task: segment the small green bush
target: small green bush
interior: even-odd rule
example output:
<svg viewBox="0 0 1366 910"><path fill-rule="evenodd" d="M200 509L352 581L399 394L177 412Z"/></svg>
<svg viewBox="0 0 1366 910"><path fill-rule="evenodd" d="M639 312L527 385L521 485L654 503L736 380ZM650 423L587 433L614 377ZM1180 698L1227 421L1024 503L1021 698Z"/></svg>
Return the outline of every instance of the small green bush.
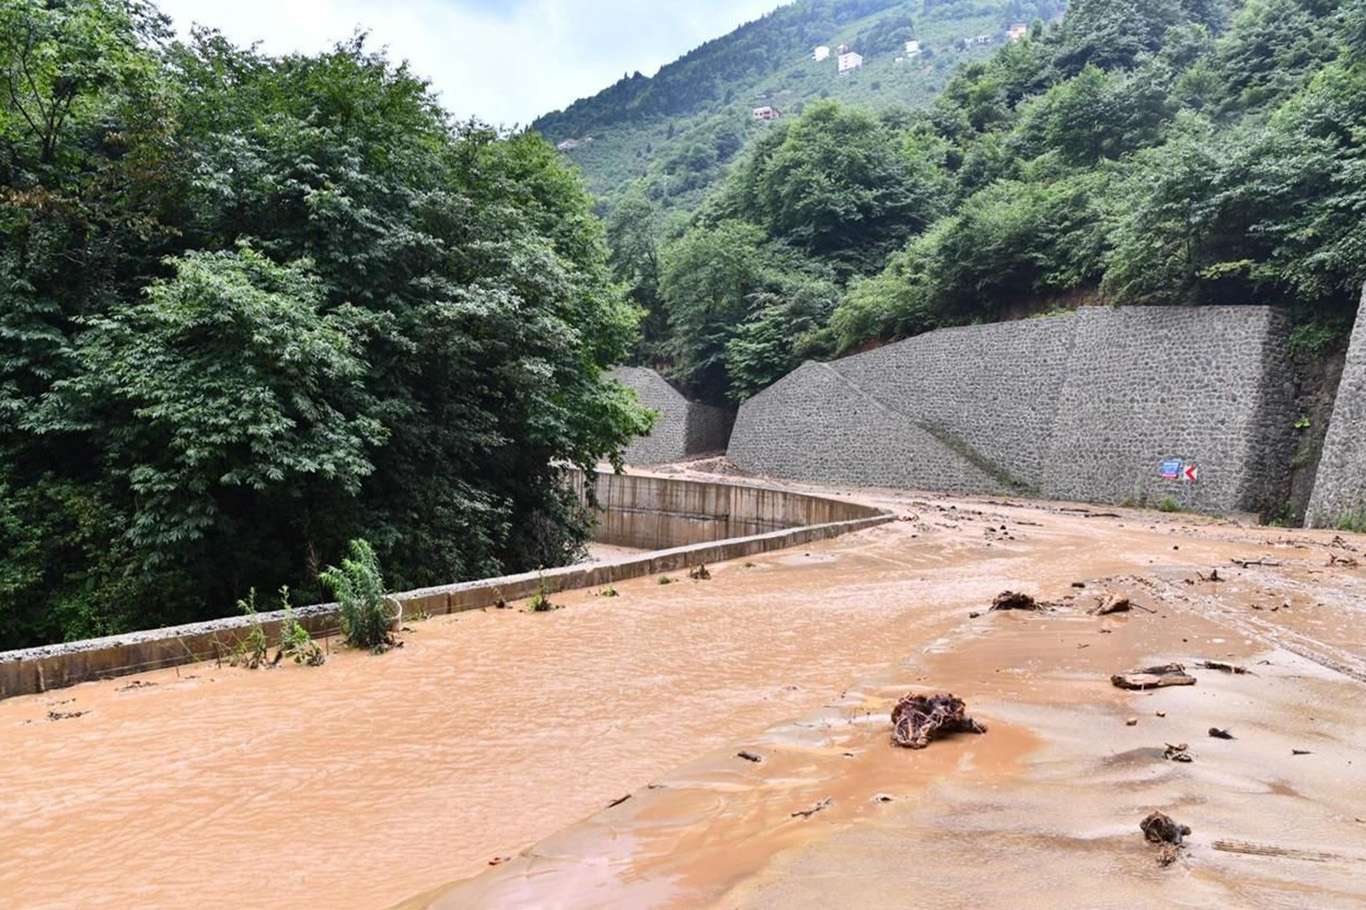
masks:
<svg viewBox="0 0 1366 910"><path fill-rule="evenodd" d="M281 626L279 657L288 657L298 664L310 666L321 666L325 661L325 654L304 626L297 621L289 601L289 590L287 586L281 588L280 597L285 616Z"/></svg>
<svg viewBox="0 0 1366 910"><path fill-rule="evenodd" d="M1165 513L1175 513L1185 511L1180 503L1173 497L1167 495L1157 506L1158 510Z"/></svg>
<svg viewBox="0 0 1366 910"><path fill-rule="evenodd" d="M618 597L619 593L616 588L610 584L599 591L599 596L604 597Z"/></svg>
<svg viewBox="0 0 1366 910"><path fill-rule="evenodd" d="M1354 511L1345 513L1339 517L1335 525L1337 530L1359 533L1366 533L1366 506Z"/></svg>
<svg viewBox="0 0 1366 910"><path fill-rule="evenodd" d="M662 586L671 584L675 581L672 577L666 575L658 577L658 584Z"/></svg>
<svg viewBox="0 0 1366 910"><path fill-rule="evenodd" d="M340 602L342 634L347 643L355 647L368 649L377 654L394 646L391 630L395 617L391 613L387 605L383 579L378 560L371 546L361 538L350 542L351 557L343 560L340 567L329 567L318 576L333 592Z"/></svg>
<svg viewBox="0 0 1366 910"><path fill-rule="evenodd" d="M251 588L247 598L238 600L237 607L249 618L250 626L248 634L237 642L231 661L233 666L240 666L250 669L256 669L266 664L268 647L266 637L258 617L255 588Z"/></svg>

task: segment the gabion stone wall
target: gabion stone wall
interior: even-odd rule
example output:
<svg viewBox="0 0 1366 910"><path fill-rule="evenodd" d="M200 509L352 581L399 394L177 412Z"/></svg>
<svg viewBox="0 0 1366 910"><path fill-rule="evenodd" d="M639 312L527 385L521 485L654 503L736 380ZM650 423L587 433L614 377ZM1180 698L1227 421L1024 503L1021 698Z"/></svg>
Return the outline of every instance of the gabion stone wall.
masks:
<svg viewBox="0 0 1366 910"><path fill-rule="evenodd" d="M740 467L776 477L870 486L971 492L1002 489L1003 485L901 413L877 401L850 382L833 364L807 363L741 406L727 456Z"/></svg>
<svg viewBox="0 0 1366 910"><path fill-rule="evenodd" d="M1366 515L1366 289L1364 287L1362 301L1350 342L1344 370L1334 403L1305 523L1311 527L1333 527L1345 518L1359 519Z"/></svg>
<svg viewBox="0 0 1366 910"><path fill-rule="evenodd" d="M729 452L731 460L749 471L794 479L960 492L1017 492L1048 497L1105 502L1177 500L1184 507L1215 512L1262 509L1276 493L1286 474L1292 427L1290 374L1284 360L1288 327L1283 316L1266 307L1155 308L1094 307L1055 317L941 330L828 364L804 366L741 406ZM1161 478L1158 465L1170 459L1198 466L1195 484Z"/></svg>
<svg viewBox="0 0 1366 910"><path fill-rule="evenodd" d="M1283 314L1269 307L1174 307L1082 308L1073 319L1076 327L1067 381L1059 398L1041 486L1049 498L1157 504L1169 496L1185 507L1214 512L1257 511L1272 505L1281 483L1287 479L1293 426L1293 381L1287 357L1289 325ZM1198 481L1193 485L1162 479L1156 466L1167 458L1198 464Z"/></svg>
<svg viewBox="0 0 1366 910"><path fill-rule="evenodd" d="M624 454L626 463L640 466L673 462L709 452L722 452L726 448L734 416L728 411L689 400L657 372L649 368L619 367L611 371L610 377L635 390L643 405L660 413L655 426L648 436L642 437L629 446Z"/></svg>

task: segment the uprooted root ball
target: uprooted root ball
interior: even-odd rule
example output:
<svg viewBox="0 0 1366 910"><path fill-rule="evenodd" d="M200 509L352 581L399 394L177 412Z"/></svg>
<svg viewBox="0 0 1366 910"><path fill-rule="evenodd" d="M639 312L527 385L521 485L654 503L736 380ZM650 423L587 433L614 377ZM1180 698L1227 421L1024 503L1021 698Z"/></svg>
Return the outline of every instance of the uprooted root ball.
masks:
<svg viewBox="0 0 1366 910"><path fill-rule="evenodd" d="M1139 825L1147 841L1161 846L1158 859L1159 865L1168 866L1177 859L1185 837L1191 834L1191 827L1178 823L1161 811L1152 811Z"/></svg>
<svg viewBox="0 0 1366 910"><path fill-rule="evenodd" d="M998 595L994 600L990 610L995 611L1019 610L1030 611L1037 611L1042 609L1042 605L1037 602L1034 598L1026 594L1007 590Z"/></svg>
<svg viewBox="0 0 1366 910"><path fill-rule="evenodd" d="M892 711L892 741L897 745L914 749L925 748L931 740L949 734L958 732L980 734L986 732L987 727L965 715L966 706L962 700L948 693L929 695L909 694L900 699Z"/></svg>

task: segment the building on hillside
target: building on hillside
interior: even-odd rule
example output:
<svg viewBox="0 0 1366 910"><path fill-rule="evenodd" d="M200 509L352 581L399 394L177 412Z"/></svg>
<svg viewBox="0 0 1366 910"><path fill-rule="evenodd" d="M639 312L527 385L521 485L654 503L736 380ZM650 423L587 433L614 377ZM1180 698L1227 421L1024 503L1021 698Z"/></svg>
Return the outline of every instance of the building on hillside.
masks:
<svg viewBox="0 0 1366 910"><path fill-rule="evenodd" d="M814 61L821 62L830 58L830 48L827 46L816 46L812 53L812 58Z"/></svg>
<svg viewBox="0 0 1366 910"><path fill-rule="evenodd" d="M561 152L567 152L573 150L579 146L579 140L575 139L567 139L557 144L556 149Z"/></svg>
<svg viewBox="0 0 1366 910"><path fill-rule="evenodd" d="M835 51L836 55L843 55L849 53L851 49L847 44L840 44Z"/></svg>
<svg viewBox="0 0 1366 910"><path fill-rule="evenodd" d="M837 63L837 72L841 75L863 67L864 63L863 56L855 52L849 51L839 55Z"/></svg>
<svg viewBox="0 0 1366 910"><path fill-rule="evenodd" d="M989 45L992 43L993 39L991 35L987 34L982 34L977 36L973 39L973 43L980 46Z"/></svg>
<svg viewBox="0 0 1366 910"><path fill-rule="evenodd" d="M905 42L904 48L906 56L911 57L919 55L921 51L920 41L916 40L910 40Z"/></svg>
<svg viewBox="0 0 1366 910"><path fill-rule="evenodd" d="M752 114L753 120L762 122L767 121L771 121L779 119L782 115L780 111L770 106L761 106L753 109Z"/></svg>
<svg viewBox="0 0 1366 910"><path fill-rule="evenodd" d="M1013 43L1023 40L1027 35L1029 30L1027 24L1018 22L1011 25L1007 33L1008 40Z"/></svg>

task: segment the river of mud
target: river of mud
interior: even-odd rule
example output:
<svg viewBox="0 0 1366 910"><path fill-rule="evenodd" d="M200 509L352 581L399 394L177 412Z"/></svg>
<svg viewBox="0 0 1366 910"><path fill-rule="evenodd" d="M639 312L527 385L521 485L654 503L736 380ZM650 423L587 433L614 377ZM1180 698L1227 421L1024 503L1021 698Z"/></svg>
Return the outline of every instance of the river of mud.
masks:
<svg viewBox="0 0 1366 910"><path fill-rule="evenodd" d="M1363 540L1137 512L1064 511L1058 505L878 496L906 520L821 544L712 567L709 581L643 579L554 597L561 611L492 610L413 623L401 649L379 657L334 651L324 667L250 671L202 664L0 702L1 893L13 907L326 907L853 906L1359 906L1366 901L1366 576ZM954 691L990 729L909 752L889 745L887 710L910 689ZM1251 674L1198 670L1195 687L1129 694L1109 686L1109 674L1157 661L1236 661ZM1195 829L1178 864L1159 869L1136 824L1158 807ZM994 595L1011 587L1059 604L1043 613L984 613ZM1112 590L1147 608L1108 618L1088 615L1087 607ZM1193 763L1163 761L1165 742L1189 742ZM1208 726L1230 727L1236 740L1210 740Z"/></svg>

